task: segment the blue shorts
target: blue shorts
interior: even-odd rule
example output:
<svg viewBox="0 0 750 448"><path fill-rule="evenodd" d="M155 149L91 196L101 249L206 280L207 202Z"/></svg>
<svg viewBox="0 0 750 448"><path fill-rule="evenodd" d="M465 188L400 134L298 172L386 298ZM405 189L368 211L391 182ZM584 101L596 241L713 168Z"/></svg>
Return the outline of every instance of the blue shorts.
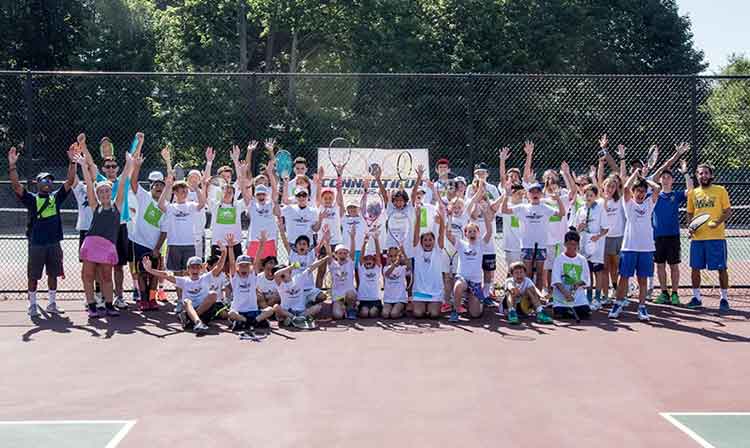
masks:
<svg viewBox="0 0 750 448"><path fill-rule="evenodd" d="M727 247L726 240L693 240L690 244L690 266L692 269L727 270Z"/></svg>
<svg viewBox="0 0 750 448"><path fill-rule="evenodd" d="M472 294L479 300L483 300L485 299L483 291L481 282L474 282L466 279L458 275L456 279L462 281L467 285L467 290Z"/></svg>
<svg viewBox="0 0 750 448"><path fill-rule="evenodd" d="M653 252L621 251L619 266L619 275L626 278L630 278L637 274L637 276L643 278L652 277L654 271L653 256Z"/></svg>
<svg viewBox="0 0 750 448"><path fill-rule="evenodd" d="M534 258L534 248L522 248L521 250L522 256L522 260L531 262ZM535 258L536 262L542 262L546 260L547 253L546 248L536 248L536 256Z"/></svg>

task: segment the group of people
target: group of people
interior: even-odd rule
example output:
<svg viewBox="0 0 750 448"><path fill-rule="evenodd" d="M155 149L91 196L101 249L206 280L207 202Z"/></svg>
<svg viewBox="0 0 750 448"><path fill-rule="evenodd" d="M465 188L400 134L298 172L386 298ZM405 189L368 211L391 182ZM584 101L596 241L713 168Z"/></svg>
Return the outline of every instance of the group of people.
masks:
<svg viewBox="0 0 750 448"><path fill-rule="evenodd" d="M627 307L630 278L638 279L638 319L649 321L646 299L656 270L660 291L655 303L682 305L678 292L681 258L680 207L686 204L688 219L707 212L711 217L707 224L690 233L690 260L693 290L687 307L701 308L700 271L706 269L719 271L722 311L729 311L725 224L732 212L726 189L713 183L714 168L707 164L697 165L695 188L684 158L690 147L683 143L657 168L636 160L626 163L624 145L610 153L606 136L600 140L599 161L587 174L576 175L564 161L558 170L546 169L538 182L534 168L534 144L526 141L524 168L507 167L510 149L499 150L499 184L490 184L487 164L476 164L471 182L452 174L448 159L437 160L435 180L424 179L424 167L419 166L410 192L401 187L389 190L376 169L365 181L362 198L345 200L340 166L334 188L324 188L322 168L309 177L307 160L295 158L292 178L278 178L274 168L274 140L263 142L270 159L256 176L251 163L259 142L250 142L244 160L237 145L229 151L233 166L221 166L214 172L215 151L207 147L204 171L190 170L184 180L176 179L170 149L160 151L167 170L148 173L148 190L140 184L144 135L137 133L121 168L109 138L99 141L100 164L96 162L82 133L67 151L69 163L65 182L55 190L53 176L45 171L36 176L36 193L20 184L16 168L19 155L14 147L8 152L9 174L13 190L29 214L28 286L29 316L38 316L37 285L46 273L50 314L62 313L56 302L57 278L63 276L63 225L59 208L72 191L78 204L79 257L88 315L92 319L116 316L128 306L124 298L124 266L129 265L138 310L160 309L165 281L176 286L175 311L184 328L204 333L210 320L226 320L234 330L267 326L272 318L281 324L310 329L327 302L333 319L400 318L408 312L418 318L437 318L446 313L451 321L481 317L486 306L496 306L512 325L529 315L544 325L556 319L585 318L607 306L609 318L617 319ZM366 197L370 189L377 191L386 207L376 222L365 221ZM398 237L386 227L395 214L408 218L408 234ZM507 271L496 277L497 253L503 254ZM673 190L677 171L685 178L686 190ZM287 253L288 264L278 264L278 251ZM502 238L495 238L497 219L501 218ZM244 238L243 214L250 221Z"/></svg>

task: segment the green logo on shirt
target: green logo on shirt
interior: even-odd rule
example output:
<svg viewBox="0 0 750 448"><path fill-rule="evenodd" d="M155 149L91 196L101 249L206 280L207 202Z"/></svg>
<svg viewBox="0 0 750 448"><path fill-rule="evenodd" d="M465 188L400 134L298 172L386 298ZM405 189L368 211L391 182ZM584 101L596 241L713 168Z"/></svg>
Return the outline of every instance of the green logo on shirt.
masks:
<svg viewBox="0 0 750 448"><path fill-rule="evenodd" d="M236 209L232 207L225 208L221 207L217 209L217 221L216 219L217 224L232 225L236 223Z"/></svg>
<svg viewBox="0 0 750 448"><path fill-rule="evenodd" d="M582 268L580 265L572 263L563 263L563 283L570 286L575 284L581 281L582 272Z"/></svg>
<svg viewBox="0 0 750 448"><path fill-rule="evenodd" d="M514 215L512 216L511 217L510 226L513 228L518 228L520 227L520 223L518 217Z"/></svg>
<svg viewBox="0 0 750 448"><path fill-rule="evenodd" d="M149 203L145 211L143 218L145 222L154 227L159 227L159 222L163 214L163 213L159 208L155 207L153 203Z"/></svg>

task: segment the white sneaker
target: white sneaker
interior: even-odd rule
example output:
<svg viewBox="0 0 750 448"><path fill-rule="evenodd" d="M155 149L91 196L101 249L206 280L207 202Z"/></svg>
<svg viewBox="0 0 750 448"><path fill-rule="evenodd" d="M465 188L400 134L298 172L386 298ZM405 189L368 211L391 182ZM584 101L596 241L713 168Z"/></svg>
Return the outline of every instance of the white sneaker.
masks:
<svg viewBox="0 0 750 448"><path fill-rule="evenodd" d="M60 308L58 308L55 302L50 302L46 308L45 311L50 314L59 315L63 314L66 312Z"/></svg>
<svg viewBox="0 0 750 448"><path fill-rule="evenodd" d="M209 328L206 324L201 321L199 321L199 322L195 324L193 328L195 333L198 334L202 334L206 333L209 329Z"/></svg>
<svg viewBox="0 0 750 448"><path fill-rule="evenodd" d="M103 298L103 296L101 292L96 292L95 294L95 298L96 304L98 308L102 308L105 307L105 302Z"/></svg>
<svg viewBox="0 0 750 448"><path fill-rule="evenodd" d="M116 297L113 304L116 308L121 309L128 309L128 306L123 297Z"/></svg>
<svg viewBox="0 0 750 448"><path fill-rule="evenodd" d="M30 304L28 307L27 314L31 317L37 317L39 314L38 308L36 304Z"/></svg>
<svg viewBox="0 0 750 448"><path fill-rule="evenodd" d="M590 309L593 311L597 311L601 309L602 307L602 305L599 300L595 299L593 299L590 305Z"/></svg>
<svg viewBox="0 0 750 448"><path fill-rule="evenodd" d="M639 306L638 311L638 319L641 321L646 322L650 320L650 317L647 310L646 306Z"/></svg>
<svg viewBox="0 0 750 448"><path fill-rule="evenodd" d="M619 318L620 315L624 308L627 306L628 302L627 300L622 300L615 302L615 303L608 315L609 318L613 318L614 319Z"/></svg>

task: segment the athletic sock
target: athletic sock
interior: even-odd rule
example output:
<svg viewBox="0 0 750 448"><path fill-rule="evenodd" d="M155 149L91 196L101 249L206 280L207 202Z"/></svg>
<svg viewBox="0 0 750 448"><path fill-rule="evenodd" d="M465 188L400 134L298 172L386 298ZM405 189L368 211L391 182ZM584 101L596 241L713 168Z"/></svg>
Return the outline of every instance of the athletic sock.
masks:
<svg viewBox="0 0 750 448"><path fill-rule="evenodd" d="M37 303L37 292L35 291L28 291L28 297L30 305L36 305Z"/></svg>
<svg viewBox="0 0 750 448"><path fill-rule="evenodd" d="M591 289L587 289L586 295L587 297L588 302L590 303L592 300L593 295L593 291Z"/></svg>
<svg viewBox="0 0 750 448"><path fill-rule="evenodd" d="M56 302L56 290L49 290L48 293L48 299L50 304L55 304Z"/></svg>
<svg viewBox="0 0 750 448"><path fill-rule="evenodd" d="M728 290L726 289L721 289L720 292L720 298L724 300L728 300Z"/></svg>
<svg viewBox="0 0 750 448"><path fill-rule="evenodd" d="M601 299L601 290L597 289L595 293L595 299L598 301L602 300Z"/></svg>
<svg viewBox="0 0 750 448"><path fill-rule="evenodd" d="M94 303L90 303L87 305L88 309L95 312L97 308L95 301Z"/></svg>
<svg viewBox="0 0 750 448"><path fill-rule="evenodd" d="M699 300L701 300L701 296L700 289L698 288L692 288L693 296Z"/></svg>

